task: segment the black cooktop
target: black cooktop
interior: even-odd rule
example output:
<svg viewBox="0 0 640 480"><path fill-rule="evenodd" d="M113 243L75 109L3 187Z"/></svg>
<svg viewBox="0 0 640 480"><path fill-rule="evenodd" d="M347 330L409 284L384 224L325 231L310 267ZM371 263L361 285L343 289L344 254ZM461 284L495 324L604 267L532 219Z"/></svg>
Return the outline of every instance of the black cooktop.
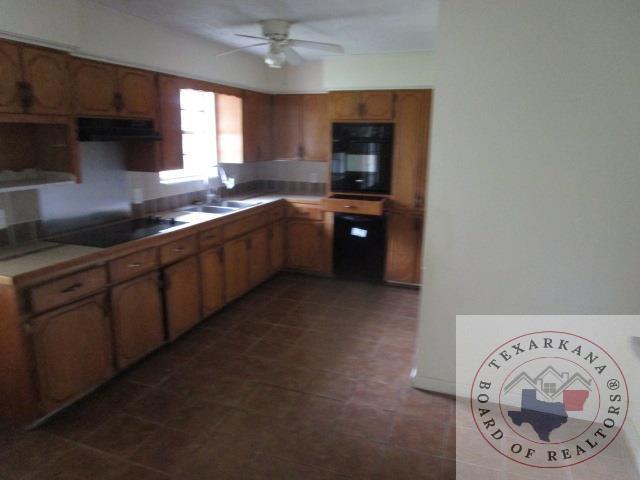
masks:
<svg viewBox="0 0 640 480"><path fill-rule="evenodd" d="M148 217L143 219L135 219L104 226L88 229L52 238L48 240L60 243L105 248L164 232L170 231L174 228L185 223L174 219L165 219L158 217Z"/></svg>

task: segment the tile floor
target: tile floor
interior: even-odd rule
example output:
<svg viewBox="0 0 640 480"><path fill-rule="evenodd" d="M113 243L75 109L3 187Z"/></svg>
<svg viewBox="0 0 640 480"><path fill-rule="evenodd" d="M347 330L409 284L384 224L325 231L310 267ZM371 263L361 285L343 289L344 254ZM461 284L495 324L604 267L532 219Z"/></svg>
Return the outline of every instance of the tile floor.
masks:
<svg viewBox="0 0 640 480"><path fill-rule="evenodd" d="M455 448L454 401L450 398L418 391L409 387L417 323L418 291L293 275L280 275L231 305L170 346L164 348L37 429L29 433L0 429L0 480L89 479L181 479L310 479L453 479L455 475Z"/></svg>

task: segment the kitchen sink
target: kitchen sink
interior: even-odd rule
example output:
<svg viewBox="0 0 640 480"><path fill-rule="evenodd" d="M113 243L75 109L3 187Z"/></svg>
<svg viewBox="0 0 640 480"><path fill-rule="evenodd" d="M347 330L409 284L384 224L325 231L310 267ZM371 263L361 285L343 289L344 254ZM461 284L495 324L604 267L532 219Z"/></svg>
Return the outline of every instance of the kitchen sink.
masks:
<svg viewBox="0 0 640 480"><path fill-rule="evenodd" d="M190 207L184 209L185 211L194 212L198 212L220 214L224 214L234 212L240 209L236 207L226 207L214 205L198 205Z"/></svg>
<svg viewBox="0 0 640 480"><path fill-rule="evenodd" d="M233 201L223 201L222 204L227 207L243 209L244 208L252 207L253 206L259 204L263 202L253 202Z"/></svg>

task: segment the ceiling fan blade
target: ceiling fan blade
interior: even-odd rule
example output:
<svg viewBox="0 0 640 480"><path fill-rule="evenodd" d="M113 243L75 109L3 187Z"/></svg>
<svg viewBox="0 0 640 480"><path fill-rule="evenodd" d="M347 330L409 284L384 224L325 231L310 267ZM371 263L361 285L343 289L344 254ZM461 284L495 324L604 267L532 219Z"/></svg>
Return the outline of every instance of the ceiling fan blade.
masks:
<svg viewBox="0 0 640 480"><path fill-rule="evenodd" d="M260 46L267 45L270 43L268 42L263 42L261 43L260 43L249 45L219 53L214 56L218 57L225 56L236 52L255 47Z"/></svg>
<svg viewBox="0 0 640 480"><path fill-rule="evenodd" d="M335 53L344 53L344 49L341 45L329 43L311 41L295 39L290 39L287 43L291 46L295 46L312 49L323 50Z"/></svg>
<svg viewBox="0 0 640 480"><path fill-rule="evenodd" d="M289 64L295 66L299 65L303 63L303 59L294 49L289 46L284 46L282 50Z"/></svg>
<svg viewBox="0 0 640 480"><path fill-rule="evenodd" d="M237 34L236 32L235 36L246 38L256 39L265 41L269 41L269 39L265 37L260 36L256 36L243 34Z"/></svg>

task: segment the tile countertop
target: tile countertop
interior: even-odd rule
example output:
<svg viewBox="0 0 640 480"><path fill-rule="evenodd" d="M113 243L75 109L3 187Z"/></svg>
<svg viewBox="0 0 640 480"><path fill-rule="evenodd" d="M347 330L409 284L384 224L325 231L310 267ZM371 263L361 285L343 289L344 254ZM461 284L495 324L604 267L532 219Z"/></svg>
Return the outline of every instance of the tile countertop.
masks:
<svg viewBox="0 0 640 480"><path fill-rule="evenodd" d="M15 277L40 270L97 253L103 252L109 249L57 243L49 241L39 241L12 247L0 248L0 284L12 284ZM231 216L239 212L245 212L253 207L226 214L218 214L190 212L179 209L159 213L161 217L178 219L186 223L171 229L172 232L223 217ZM307 203L318 203L323 196L317 195L255 194L225 198L231 200L244 200L256 202L256 206L260 206L283 199L294 202ZM163 235L165 232L140 239L143 240Z"/></svg>

